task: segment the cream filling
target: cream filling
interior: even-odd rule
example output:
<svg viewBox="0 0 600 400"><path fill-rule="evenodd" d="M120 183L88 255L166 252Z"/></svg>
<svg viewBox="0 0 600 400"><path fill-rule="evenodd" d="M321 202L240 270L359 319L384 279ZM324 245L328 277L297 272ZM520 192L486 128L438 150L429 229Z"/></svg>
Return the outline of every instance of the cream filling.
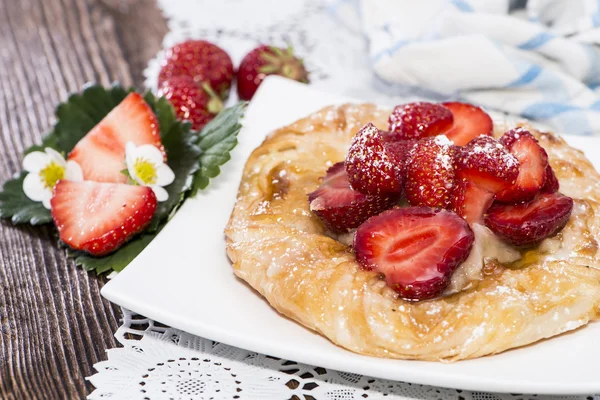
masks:
<svg viewBox="0 0 600 400"><path fill-rule="evenodd" d="M471 288L474 282L480 281L483 277L483 268L486 262L495 260L501 263L510 263L516 261L521 258L520 252L511 246L502 241L488 228L483 225L475 223L471 227L474 233L475 238L471 252L468 258L456 269L451 278L450 284L442 294L447 295L459 292Z"/></svg>

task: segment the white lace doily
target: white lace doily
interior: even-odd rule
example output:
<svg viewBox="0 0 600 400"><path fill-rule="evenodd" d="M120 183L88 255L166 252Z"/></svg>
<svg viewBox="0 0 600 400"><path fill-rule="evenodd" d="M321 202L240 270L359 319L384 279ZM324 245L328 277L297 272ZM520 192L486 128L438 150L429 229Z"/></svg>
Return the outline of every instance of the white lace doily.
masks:
<svg viewBox="0 0 600 400"><path fill-rule="evenodd" d="M516 400L542 397L468 392L383 380L301 364L254 353L201 338L164 326L123 309L124 322L115 335L122 348L108 350L108 359L95 365L96 374L88 378L96 388L89 399L239 399L244 400L295 399L310 400L395 399ZM203 38L216 42L230 53L236 65L245 53L261 42L284 46L290 43L304 60L311 73L311 84L318 88L385 105L394 105L414 98L389 94L374 78L367 58L366 41L360 32L355 0L158 0L159 4L168 18L170 31L164 39L164 49L188 38ZM162 52L149 65L145 73L148 87L155 88ZM356 16L354 24L342 23L337 18L342 12L344 16ZM555 398L557 399L600 400L600 396ZM230 102L238 100L233 92Z"/></svg>
<svg viewBox="0 0 600 400"><path fill-rule="evenodd" d="M385 399L389 400L410 399L437 400L505 400L540 399L544 396L529 396L471 392L390 381L316 367L262 355L194 336L178 330L162 326L153 321L123 309L124 322L114 336L124 347L108 350L108 360L94 365L98 373L87 379L97 388L88 399L215 399L266 400L271 399L344 400ZM599 396L551 397L557 400L600 400Z"/></svg>

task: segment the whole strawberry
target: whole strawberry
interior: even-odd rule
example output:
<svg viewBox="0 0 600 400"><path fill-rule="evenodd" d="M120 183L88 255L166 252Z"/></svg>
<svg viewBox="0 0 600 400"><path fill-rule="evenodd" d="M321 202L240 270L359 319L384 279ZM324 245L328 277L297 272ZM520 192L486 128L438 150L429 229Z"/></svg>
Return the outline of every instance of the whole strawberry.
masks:
<svg viewBox="0 0 600 400"><path fill-rule="evenodd" d="M242 60L237 73L237 88L240 99L245 100L250 100L265 77L269 75L278 75L304 83L308 83L308 73L304 66L303 61L295 56L291 48L283 49L272 46L262 45L248 53Z"/></svg>
<svg viewBox="0 0 600 400"><path fill-rule="evenodd" d="M189 76L177 76L164 81L159 91L159 95L165 97L173 106L178 117L182 119L191 121L193 130L199 131L223 109L223 104L221 100L207 84L199 85Z"/></svg>
<svg viewBox="0 0 600 400"><path fill-rule="evenodd" d="M168 50L158 77L158 87L160 88L167 79L179 76L186 76L190 77L199 84L210 85L211 89L215 92L222 98L226 98L232 83L234 75L234 70L232 61L230 57L224 50L212 43L202 40L189 40L174 46Z"/></svg>

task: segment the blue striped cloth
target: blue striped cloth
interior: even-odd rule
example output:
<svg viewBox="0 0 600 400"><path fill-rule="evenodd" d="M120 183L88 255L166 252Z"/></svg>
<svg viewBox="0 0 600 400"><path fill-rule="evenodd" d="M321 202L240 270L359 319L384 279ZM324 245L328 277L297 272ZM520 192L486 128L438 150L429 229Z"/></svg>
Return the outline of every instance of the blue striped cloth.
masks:
<svg viewBox="0 0 600 400"><path fill-rule="evenodd" d="M353 29L360 29L369 39L369 54L374 71L383 87L395 93L417 93L436 100L453 98L482 105L490 109L511 113L542 122L562 133L584 135L600 135L600 47L600 0L329 0L329 10L340 22Z"/></svg>

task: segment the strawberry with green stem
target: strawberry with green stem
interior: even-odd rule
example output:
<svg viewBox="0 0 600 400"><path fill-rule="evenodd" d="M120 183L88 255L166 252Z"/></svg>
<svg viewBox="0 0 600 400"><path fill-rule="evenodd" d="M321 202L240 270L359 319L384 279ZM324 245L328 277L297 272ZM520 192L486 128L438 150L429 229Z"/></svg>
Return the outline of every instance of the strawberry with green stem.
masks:
<svg viewBox="0 0 600 400"><path fill-rule="evenodd" d="M304 65L303 60L295 56L292 48L283 49L273 46L261 45L248 53L242 60L237 73L238 94L241 100L250 100L263 80L269 75L277 75L305 83L309 83L308 73Z"/></svg>
<svg viewBox="0 0 600 400"><path fill-rule="evenodd" d="M164 97L171 103L174 108L178 118L191 121L193 130L199 131L223 109L223 102L211 88L210 85L203 83L199 86L191 77L182 75L165 80L159 91L159 95Z"/></svg>
<svg viewBox="0 0 600 400"><path fill-rule="evenodd" d="M212 43L202 40L188 40L174 46L168 50L158 77L158 88L162 87L165 81L169 79L181 76L186 76L191 78L200 86L204 88L211 87L207 92L216 94L223 99L227 97L234 77L234 69L232 61L230 57L224 50Z"/></svg>

